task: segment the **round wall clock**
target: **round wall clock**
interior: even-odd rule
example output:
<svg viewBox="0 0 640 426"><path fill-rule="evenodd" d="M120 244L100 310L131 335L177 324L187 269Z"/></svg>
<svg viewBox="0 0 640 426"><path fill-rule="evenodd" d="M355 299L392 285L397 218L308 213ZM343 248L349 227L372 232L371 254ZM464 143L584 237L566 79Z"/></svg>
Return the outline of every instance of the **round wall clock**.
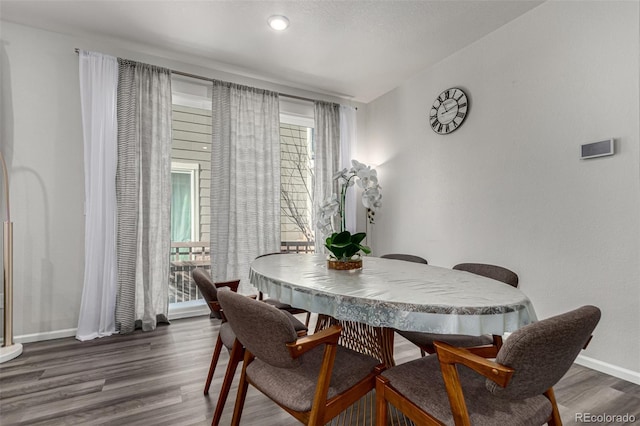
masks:
<svg viewBox="0 0 640 426"><path fill-rule="evenodd" d="M466 117L468 109L468 101L467 96L464 91L458 88L451 88L442 92L435 100L430 110L429 117L429 121L432 129L439 134L448 134L459 128L462 124Z"/></svg>

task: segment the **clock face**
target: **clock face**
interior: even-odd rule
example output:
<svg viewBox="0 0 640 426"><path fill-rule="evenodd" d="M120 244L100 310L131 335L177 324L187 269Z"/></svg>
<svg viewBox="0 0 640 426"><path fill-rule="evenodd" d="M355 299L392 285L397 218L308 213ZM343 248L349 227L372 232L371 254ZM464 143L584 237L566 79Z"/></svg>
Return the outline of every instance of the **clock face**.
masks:
<svg viewBox="0 0 640 426"><path fill-rule="evenodd" d="M451 88L442 92L435 100L430 110L429 117L429 121L432 128L437 134L449 134L461 126L467 114L468 108L468 100L465 92L458 88Z"/></svg>

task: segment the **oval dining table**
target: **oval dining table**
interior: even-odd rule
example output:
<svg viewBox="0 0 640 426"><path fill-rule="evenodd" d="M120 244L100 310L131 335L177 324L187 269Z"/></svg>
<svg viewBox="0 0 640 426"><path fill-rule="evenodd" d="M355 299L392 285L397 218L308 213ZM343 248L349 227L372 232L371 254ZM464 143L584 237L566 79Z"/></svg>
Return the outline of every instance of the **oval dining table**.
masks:
<svg viewBox="0 0 640 426"><path fill-rule="evenodd" d="M480 335L484 334L503 335L537 320L533 306L528 297L520 290L495 280L470 273L431 265L368 256L363 258L363 268L350 271L328 269L326 254L280 254L259 257L251 263L250 281L260 291L284 303L319 314L316 330L338 323L344 325L340 344L376 357L389 366L393 366L393 330L417 331L446 334Z"/></svg>

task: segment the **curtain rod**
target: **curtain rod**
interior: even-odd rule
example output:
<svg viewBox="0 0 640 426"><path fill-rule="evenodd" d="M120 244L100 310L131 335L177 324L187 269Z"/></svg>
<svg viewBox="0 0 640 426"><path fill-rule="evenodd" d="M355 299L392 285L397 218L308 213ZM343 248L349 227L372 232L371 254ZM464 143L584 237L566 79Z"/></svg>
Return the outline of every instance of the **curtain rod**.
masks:
<svg viewBox="0 0 640 426"><path fill-rule="evenodd" d="M214 79L205 77L189 73L179 71L171 70L172 73L178 75L187 77L212 82L216 79ZM317 100L309 98L278 92L278 95L281 96L304 101L314 102Z"/></svg>
<svg viewBox="0 0 640 426"><path fill-rule="evenodd" d="M193 74L175 70L171 70L172 74L174 74L191 78L212 82L214 81L214 79ZM305 97L278 92L278 95L281 96L304 101L313 102L318 101L315 99L307 98ZM79 48L75 48L74 50L76 54L79 54L80 50Z"/></svg>

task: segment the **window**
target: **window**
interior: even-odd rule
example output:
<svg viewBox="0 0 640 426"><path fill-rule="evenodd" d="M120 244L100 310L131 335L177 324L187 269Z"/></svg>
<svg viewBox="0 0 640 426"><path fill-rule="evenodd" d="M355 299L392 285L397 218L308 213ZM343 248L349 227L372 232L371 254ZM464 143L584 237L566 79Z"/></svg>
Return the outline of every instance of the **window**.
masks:
<svg viewBox="0 0 640 426"><path fill-rule="evenodd" d="M288 252L313 252L315 247L313 228L313 211L314 207L313 192L314 142L314 106L312 102L284 97L280 97L280 132L281 154L281 250Z"/></svg>
<svg viewBox="0 0 640 426"><path fill-rule="evenodd" d="M209 312L191 277L191 271L197 266L210 268L210 199L212 119L211 104L211 87L210 83L173 75L172 84L173 109L172 120L172 216L169 297L170 319ZM281 186L281 247L283 251L306 252L314 250L313 224L312 218L313 206L313 163L314 107L311 102L280 98Z"/></svg>
<svg viewBox="0 0 640 426"><path fill-rule="evenodd" d="M312 216L313 206L313 157L312 153L313 141L313 128L281 122L280 129L281 153L281 244L282 250L296 252L304 252L313 251L314 241Z"/></svg>
<svg viewBox="0 0 640 426"><path fill-rule="evenodd" d="M174 318L209 312L191 277L191 271L197 266L210 269L210 259L209 227L210 221L210 200L211 110L210 84L205 82L174 76L172 82L172 136L172 205L169 292L170 316Z"/></svg>

